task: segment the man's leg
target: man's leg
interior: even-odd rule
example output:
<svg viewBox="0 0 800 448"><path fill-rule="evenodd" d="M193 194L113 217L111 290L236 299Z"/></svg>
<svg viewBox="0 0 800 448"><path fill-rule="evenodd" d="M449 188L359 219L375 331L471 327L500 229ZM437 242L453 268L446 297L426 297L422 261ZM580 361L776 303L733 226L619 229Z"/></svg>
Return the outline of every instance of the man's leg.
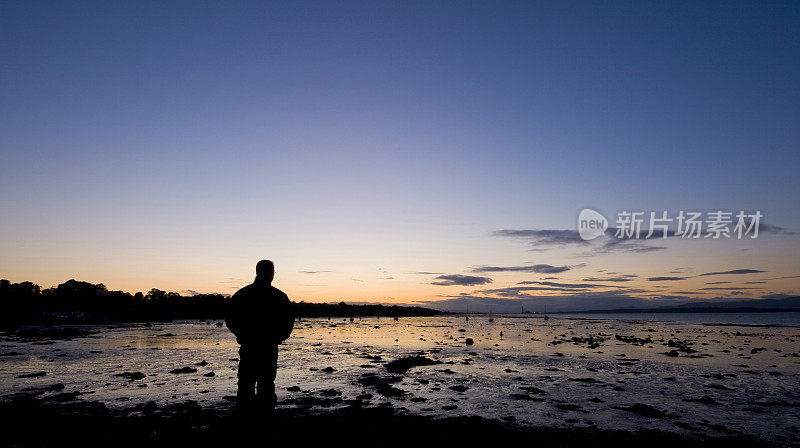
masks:
<svg viewBox="0 0 800 448"><path fill-rule="evenodd" d="M260 370L258 380L258 398L261 403L273 409L277 402L277 396L275 392L275 386L274 382L276 378L277 370L278 345L267 346L262 359L263 363Z"/></svg>
<svg viewBox="0 0 800 448"><path fill-rule="evenodd" d="M253 401L255 397L255 387L257 376L257 353L253 353L253 350L249 347L241 346L239 352L239 365L237 374L238 378L238 389L237 393L238 403L242 405Z"/></svg>

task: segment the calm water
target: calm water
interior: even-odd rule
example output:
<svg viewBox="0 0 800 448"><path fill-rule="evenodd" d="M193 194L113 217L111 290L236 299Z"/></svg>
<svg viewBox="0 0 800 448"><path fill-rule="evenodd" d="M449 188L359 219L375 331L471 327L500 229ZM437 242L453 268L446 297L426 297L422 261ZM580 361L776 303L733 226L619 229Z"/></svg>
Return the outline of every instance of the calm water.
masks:
<svg viewBox="0 0 800 448"><path fill-rule="evenodd" d="M794 312L767 312L763 313L612 313L590 314L569 314L557 315L562 318L599 319L632 320L655 321L661 321L698 324L749 325L775 325L800 327L800 313Z"/></svg>
<svg viewBox="0 0 800 448"><path fill-rule="evenodd" d="M675 432L712 434L747 433L782 441L793 440L800 431L800 328L709 325L685 322L688 318L710 323L712 315L678 315L683 322L665 322L665 315L653 316L661 321L634 320L632 315L623 315L623 319L603 319L595 315L573 319L558 315L546 321L538 317L488 316L456 316L390 319L316 319L299 322L291 339L281 347L277 385L281 407L308 407L313 412L360 402L365 406L390 406L400 410L432 416L473 415L514 420L521 424L560 426L594 426L617 429L658 428ZM159 405L192 399L205 406L226 406L236 387L237 345L228 331L214 322L181 322L165 324L88 327L97 333L68 340L19 338L10 333L0 336L0 393L6 399L20 393L39 393L42 398L63 397L63 393L78 392L77 400L100 400L113 407L153 401ZM423 355L441 364L414 368L391 379L391 389L379 389L369 384L370 375L391 378L383 363L410 355ZM623 409L641 403L666 414L648 418ZM783 317L760 315L746 317L739 323L786 323ZM134 380L116 375L125 372L140 372L145 377ZM178 374L171 370L191 366L195 372ZM45 375L22 379L19 375L46 371ZM55 383L63 383L63 390L43 391ZM725 315L722 324L735 316Z"/></svg>

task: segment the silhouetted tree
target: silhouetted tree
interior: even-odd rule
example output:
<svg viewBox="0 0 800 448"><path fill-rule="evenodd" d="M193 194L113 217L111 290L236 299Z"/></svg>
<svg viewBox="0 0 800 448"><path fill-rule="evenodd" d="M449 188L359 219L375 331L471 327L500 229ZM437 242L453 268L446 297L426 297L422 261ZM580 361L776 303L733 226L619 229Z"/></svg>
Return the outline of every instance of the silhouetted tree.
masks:
<svg viewBox="0 0 800 448"><path fill-rule="evenodd" d="M163 300L166 296L166 292L155 288L152 288L148 293L146 297L146 299L152 300L155 301Z"/></svg>

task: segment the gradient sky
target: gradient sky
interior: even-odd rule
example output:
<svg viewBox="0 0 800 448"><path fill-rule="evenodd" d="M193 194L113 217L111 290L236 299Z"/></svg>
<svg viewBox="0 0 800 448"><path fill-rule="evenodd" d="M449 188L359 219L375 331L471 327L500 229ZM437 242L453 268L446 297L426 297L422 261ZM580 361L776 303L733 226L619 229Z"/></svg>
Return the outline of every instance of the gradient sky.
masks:
<svg viewBox="0 0 800 448"><path fill-rule="evenodd" d="M151 289L231 293L252 279L255 261L269 257L277 264L276 284L294 300L410 302L465 297L509 297L509 289L527 281L587 283L584 279L629 275L625 288L586 287L575 294L629 298L738 298L800 293L800 177L800 6L793 2L72 2L0 1L0 277L52 286L74 277L132 292ZM772 230L751 241L650 241L662 250L604 250L603 243L540 245L530 239L496 236L499 230L575 229L577 213L586 206L599 210L613 221L620 210L761 211ZM540 264L571 267L554 275L521 270L482 272L480 266L514 267ZM440 274L491 277L487 284L440 286ZM575 296L561 289L514 292L514 297ZM764 272L697 276L741 268ZM647 280L670 275L684 280Z"/></svg>

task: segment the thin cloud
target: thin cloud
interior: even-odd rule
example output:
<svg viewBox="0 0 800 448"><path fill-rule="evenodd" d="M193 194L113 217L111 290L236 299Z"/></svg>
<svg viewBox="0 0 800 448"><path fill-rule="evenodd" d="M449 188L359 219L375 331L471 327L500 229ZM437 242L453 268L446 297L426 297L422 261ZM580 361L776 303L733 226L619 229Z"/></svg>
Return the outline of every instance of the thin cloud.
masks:
<svg viewBox="0 0 800 448"><path fill-rule="evenodd" d="M583 279L583 281L604 282L628 282L639 276L632 274L624 274L614 277L604 277L606 278L598 277L588 277Z"/></svg>
<svg viewBox="0 0 800 448"><path fill-rule="evenodd" d="M625 252L634 253L643 253L666 250L666 247L662 246L651 246L633 239L618 239L607 239L603 244L603 245L596 249L597 253Z"/></svg>
<svg viewBox="0 0 800 448"><path fill-rule="evenodd" d="M579 267L586 266L583 264L572 266L555 266L547 264L535 264L528 266L512 266L508 267L490 266L479 266L472 269L471 272L475 273L498 272L528 272L546 274L555 274L560 273Z"/></svg>
<svg viewBox="0 0 800 448"><path fill-rule="evenodd" d="M562 284L562 287L557 284L548 285L544 284L536 286L519 286L493 289L479 290L473 292L475 293L510 298L524 298L531 297L531 292L555 292L564 293L563 296L572 296L578 294L592 294L617 296L621 294L644 293L650 292L639 289L627 289L619 287L610 291L596 289L607 289L608 285L592 285Z"/></svg>
<svg viewBox="0 0 800 448"><path fill-rule="evenodd" d="M505 288L481 290L475 292L503 297L530 297L529 291L535 291L564 292L566 293L586 292L590 289L588 288L553 287L545 286L522 286L518 287L509 287Z"/></svg>
<svg viewBox="0 0 800 448"><path fill-rule="evenodd" d="M660 281L675 281L684 280L688 278L689 277L675 277L665 276L662 276L658 277L651 277L646 280L653 282Z"/></svg>
<svg viewBox="0 0 800 448"><path fill-rule="evenodd" d="M763 280L772 280L787 279L800 278L800 275L793 275L791 276L786 276L770 278L760 279Z"/></svg>
<svg viewBox="0 0 800 448"><path fill-rule="evenodd" d="M622 286L588 283L563 283L559 282L539 281L523 281L516 284L521 285L526 285L533 284L560 288L579 289L604 288L622 288Z"/></svg>
<svg viewBox="0 0 800 448"><path fill-rule="evenodd" d="M658 240L662 240L661 235L664 232L654 233L653 238L645 238L648 232L643 230L629 237L619 238L616 236L617 228L608 228L605 232L605 238L602 244L596 251L601 253L620 252L643 253L657 251L666 249L666 247L660 246L652 246L644 243L644 241ZM674 237L676 232L668 230L667 237Z"/></svg>
<svg viewBox="0 0 800 448"><path fill-rule="evenodd" d="M194 290L190 290L186 289L188 290L182 290L177 292L182 296L196 296L202 294Z"/></svg>
<svg viewBox="0 0 800 448"><path fill-rule="evenodd" d="M318 270L314 271L308 270L302 270L297 272L301 273L308 274L329 273L333 271L327 270Z"/></svg>
<svg viewBox="0 0 800 448"><path fill-rule="evenodd" d="M439 281L430 282L432 285L445 286L474 286L492 283L492 279L488 277L452 274L450 275L441 275L435 278Z"/></svg>
<svg viewBox="0 0 800 448"><path fill-rule="evenodd" d="M493 232L492 236L508 237L527 240L530 245L535 247L544 246L565 246L586 247L596 244L582 239L577 230L552 229L504 229ZM648 231L642 231L633 237L619 238L615 236L617 229L611 227L605 231L605 237L599 247L595 246L594 252L599 253L622 252L643 253L667 249L661 246L650 246L642 241L661 239L657 238L644 239ZM670 230L666 233L669 238L675 236L675 232Z"/></svg>
<svg viewBox="0 0 800 448"><path fill-rule="evenodd" d="M715 272L711 272L700 274L698 275L701 276L726 275L730 274L743 275L741 274L764 273L768 271L753 269L736 269L734 270Z"/></svg>
<svg viewBox="0 0 800 448"><path fill-rule="evenodd" d="M234 283L239 284L242 283L249 283L251 280L244 279L238 278L229 277L224 280L217 283L223 283L221 284Z"/></svg>
<svg viewBox="0 0 800 448"><path fill-rule="evenodd" d="M761 222L758 227L760 233L761 232L778 234L789 235L795 235L799 232L789 231L782 227Z"/></svg>
<svg viewBox="0 0 800 448"><path fill-rule="evenodd" d="M589 243L581 238L577 231L573 230L555 230L551 229L537 230L526 230L504 229L492 233L493 236L509 237L526 239L535 245L554 245L573 244L584 245Z"/></svg>

